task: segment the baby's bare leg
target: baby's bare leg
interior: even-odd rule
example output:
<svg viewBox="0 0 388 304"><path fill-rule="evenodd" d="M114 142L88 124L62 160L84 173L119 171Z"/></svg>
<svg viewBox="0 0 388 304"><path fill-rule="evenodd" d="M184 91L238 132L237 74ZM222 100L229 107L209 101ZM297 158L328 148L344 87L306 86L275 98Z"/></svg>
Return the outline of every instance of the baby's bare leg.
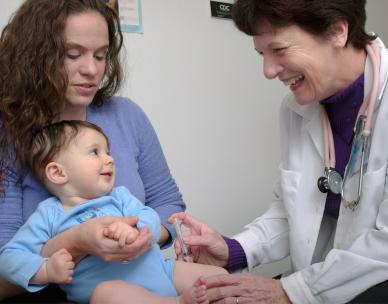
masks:
<svg viewBox="0 0 388 304"><path fill-rule="evenodd" d="M178 294L182 294L185 291L194 286L194 285L200 277L206 277L219 274L227 274L227 271L223 268L216 266L208 265L193 263L189 263L181 261L176 261L174 269L174 283L177 290Z"/></svg>
<svg viewBox="0 0 388 304"><path fill-rule="evenodd" d="M141 287L127 283L128 282L117 280L112 280L101 283L95 288L90 299L90 304L107 304L105 303L116 304L134 303L141 304L177 304L177 297L161 297L156 295Z"/></svg>
<svg viewBox="0 0 388 304"><path fill-rule="evenodd" d="M208 304L205 285L199 280L194 287L186 291L183 296L175 297L162 297L154 294L139 286L130 284L124 281L116 280L102 282L95 288L89 302L91 304L128 304L132 303L141 304Z"/></svg>
<svg viewBox="0 0 388 304"><path fill-rule="evenodd" d="M178 293L182 295L181 297L162 297L154 294L143 288L120 280L108 281L101 283L95 288L90 299L90 304L107 304L105 303L116 304L134 303L141 304L197 304L208 303L206 295L206 288L199 278L219 274L224 274L228 272L224 269L219 267L207 265L182 262L183 261L177 261L174 268L174 283Z"/></svg>

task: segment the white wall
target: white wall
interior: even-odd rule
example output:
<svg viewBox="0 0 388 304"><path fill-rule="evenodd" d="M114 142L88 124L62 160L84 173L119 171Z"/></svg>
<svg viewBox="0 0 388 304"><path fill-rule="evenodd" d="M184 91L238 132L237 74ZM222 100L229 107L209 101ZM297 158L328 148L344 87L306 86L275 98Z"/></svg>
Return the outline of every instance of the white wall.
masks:
<svg viewBox="0 0 388 304"><path fill-rule="evenodd" d="M183 1L179 0L157 1L143 1L145 36L126 35L126 43L129 53L129 79L122 93L132 97L141 104L151 118L158 133L173 172L187 202L189 211L212 223L226 233L234 233L245 222L257 214L258 202L269 199L268 191L261 193L263 189L271 186L277 157L277 126L274 122L280 98L286 91L267 81L264 88L258 54L254 52L251 38L243 35L235 29L231 21L209 18L209 1L201 0ZM271 158L265 162L261 161L269 154ZM247 210L241 212L242 203ZM268 177L262 174L267 171ZM256 186L262 184L265 188ZM233 214L239 214L233 219Z"/></svg>
<svg viewBox="0 0 388 304"><path fill-rule="evenodd" d="M276 81L266 81L262 75L261 58L254 52L251 38L237 31L230 20L215 19L210 17L209 0L142 0L143 11L144 35L125 34L127 79L121 93L132 98L144 108L157 131L171 169L187 203L188 211L209 223L226 235L231 235L240 231L243 225L265 211L271 198L279 155L277 113L280 102L287 89ZM367 11L369 15L367 28L376 32L388 43L388 26L385 15L388 10L388 1L368 1ZM0 0L0 27L3 27L12 11L20 5L21 0ZM259 268L258 272L265 275L272 275L287 265L287 261L278 264Z"/></svg>
<svg viewBox="0 0 388 304"><path fill-rule="evenodd" d="M372 31L379 35L379 36L385 43L386 47L388 47L388 22L387 18L388 8L388 1L384 0L383 1L379 0L367 0L367 22L366 27L368 31Z"/></svg>
<svg viewBox="0 0 388 304"><path fill-rule="evenodd" d="M262 75L260 59L253 49L252 39L236 30L231 21L211 18L208 0L173 0L161 1L143 0L144 35L126 35L126 45L128 49L129 79L122 93L134 98L147 112L156 128L172 171L183 194L188 207L187 211L206 221L226 235L232 235L265 210L271 197L271 190L275 177L278 155L278 127L276 123L278 104L287 90L277 83L265 81Z"/></svg>

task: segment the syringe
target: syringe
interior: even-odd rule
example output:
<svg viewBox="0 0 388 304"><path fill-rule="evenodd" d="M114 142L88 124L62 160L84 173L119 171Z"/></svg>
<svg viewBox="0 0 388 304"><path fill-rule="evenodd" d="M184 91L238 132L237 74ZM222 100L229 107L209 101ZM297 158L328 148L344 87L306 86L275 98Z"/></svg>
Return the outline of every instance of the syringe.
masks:
<svg viewBox="0 0 388 304"><path fill-rule="evenodd" d="M183 242L181 226L181 221L177 218L175 218L173 224L174 229L175 229L177 234L177 238L179 242L183 256L184 261L189 262L190 258L190 254L184 242Z"/></svg>

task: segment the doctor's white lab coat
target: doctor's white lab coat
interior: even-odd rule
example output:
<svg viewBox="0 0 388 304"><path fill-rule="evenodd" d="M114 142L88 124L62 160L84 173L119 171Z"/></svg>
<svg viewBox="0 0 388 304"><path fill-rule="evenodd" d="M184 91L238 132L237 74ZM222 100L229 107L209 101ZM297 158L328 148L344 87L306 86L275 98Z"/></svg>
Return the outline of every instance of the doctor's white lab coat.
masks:
<svg viewBox="0 0 388 304"><path fill-rule="evenodd" d="M357 209L353 211L341 204L338 221L324 217L326 195L319 191L316 184L318 178L324 173L324 143L318 102L302 106L296 103L292 95L287 96L282 105L280 115L282 149L279 181L276 187L274 200L267 212L246 226L244 231L234 237L242 245L247 257L249 270L257 265L272 262L290 255L293 273L280 279L292 303L345 303L372 286L388 279L388 187L387 183L388 141L388 88L383 95L384 84L388 75L388 53L380 39L376 39L373 44L380 50L381 64L378 95L382 95L382 100L377 105L374 114L369 162L363 180L361 200ZM364 92L368 93L372 83L372 66L369 56L366 61ZM357 172L349 181L348 191L356 194L359 175Z"/></svg>

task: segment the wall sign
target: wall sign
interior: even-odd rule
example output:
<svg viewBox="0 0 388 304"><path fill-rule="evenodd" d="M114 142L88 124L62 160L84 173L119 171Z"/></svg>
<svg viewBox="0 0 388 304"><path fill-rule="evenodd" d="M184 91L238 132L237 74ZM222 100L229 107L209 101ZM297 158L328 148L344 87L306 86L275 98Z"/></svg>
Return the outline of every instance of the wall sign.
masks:
<svg viewBox="0 0 388 304"><path fill-rule="evenodd" d="M121 30L124 32L143 33L142 19L141 6L141 0L99 0L101 1L113 9L118 13L120 21Z"/></svg>
<svg viewBox="0 0 388 304"><path fill-rule="evenodd" d="M232 9L232 5L231 3L227 3L215 1L210 1L211 10L211 14L213 17L229 19L232 19L232 13L231 15Z"/></svg>
<svg viewBox="0 0 388 304"><path fill-rule="evenodd" d="M141 0L119 0L119 10L120 22L122 31L126 32L139 33L143 33L142 17L141 6Z"/></svg>

